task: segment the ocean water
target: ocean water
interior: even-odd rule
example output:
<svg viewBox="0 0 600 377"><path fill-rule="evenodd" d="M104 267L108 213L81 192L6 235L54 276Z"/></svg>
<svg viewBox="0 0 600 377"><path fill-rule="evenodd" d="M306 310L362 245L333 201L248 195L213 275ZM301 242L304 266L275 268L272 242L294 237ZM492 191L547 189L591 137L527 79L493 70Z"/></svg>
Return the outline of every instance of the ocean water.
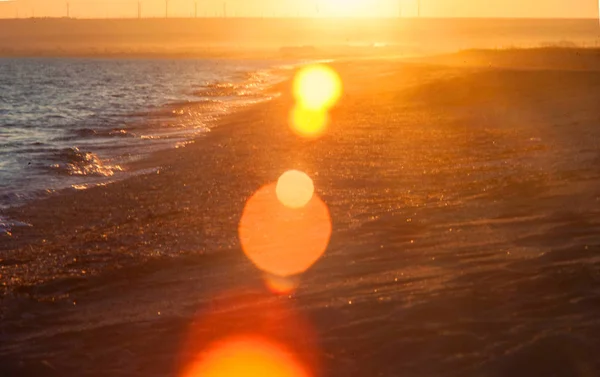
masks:
<svg viewBox="0 0 600 377"><path fill-rule="evenodd" d="M62 59L0 59L0 187L0 208L18 205L34 198L39 198L65 188L80 189L126 177L133 172L127 170L126 164L159 149L180 146L193 137L208 131L217 118L238 108L270 98L265 89L283 77L275 62L259 61L195 60Z"/></svg>

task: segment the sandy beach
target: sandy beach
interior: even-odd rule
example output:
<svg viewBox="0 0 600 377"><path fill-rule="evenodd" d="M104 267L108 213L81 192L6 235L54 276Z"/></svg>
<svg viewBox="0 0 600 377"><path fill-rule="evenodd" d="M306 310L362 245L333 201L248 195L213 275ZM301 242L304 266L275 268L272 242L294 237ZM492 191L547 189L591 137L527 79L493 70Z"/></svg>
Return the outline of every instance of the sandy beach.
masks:
<svg viewBox="0 0 600 377"><path fill-rule="evenodd" d="M12 236L0 235L0 376L178 376L194 350L186 345L197 319L216 313L228 319L228 330L250 327L244 307L228 304L238 297L252 297L251 309L274 304L293 308L314 331L314 338L282 335L321 376L591 376L600 374L600 362L596 356L600 343L600 168L600 55L597 50L541 49L504 51L475 51L417 60L368 59L331 63L343 79L344 93L325 135L317 140L299 139L287 126L292 101L289 81L273 89L282 93L281 97L225 117L212 131L186 147L159 152L129 169L154 168L153 173L82 191L70 191L5 212L8 217L33 225L13 228ZM301 169L313 178L317 192L329 207L333 224L331 243L324 257L302 277L296 293L277 297L266 293L259 271L243 256L236 233L246 200L261 186L273 182L287 169ZM220 331L217 327L202 329L207 334Z"/></svg>

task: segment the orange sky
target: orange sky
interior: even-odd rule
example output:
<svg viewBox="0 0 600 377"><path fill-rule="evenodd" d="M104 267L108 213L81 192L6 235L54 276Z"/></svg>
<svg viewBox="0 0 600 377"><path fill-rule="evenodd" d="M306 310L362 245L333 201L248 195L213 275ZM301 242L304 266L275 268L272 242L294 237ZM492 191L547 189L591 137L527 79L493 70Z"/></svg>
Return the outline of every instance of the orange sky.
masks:
<svg viewBox="0 0 600 377"><path fill-rule="evenodd" d="M598 13L598 2L594 0L421 0L421 15L432 17L520 17L595 18ZM403 3L403 15L408 16L416 16L417 0L253 0L227 0L227 12L229 16L298 16L317 16L317 1L320 16L372 16L397 17L399 12L399 3ZM137 0L70 0L70 8L71 16L81 18L133 17L137 16ZM42 16L58 17L66 15L66 0L16 0L12 2L4 2L0 1L0 17L15 17L18 11L19 17ZM169 0L169 14L174 17L193 17L195 0ZM198 16L209 16L222 15L224 0L198 0ZM141 0L143 17L163 17L165 12L165 0Z"/></svg>

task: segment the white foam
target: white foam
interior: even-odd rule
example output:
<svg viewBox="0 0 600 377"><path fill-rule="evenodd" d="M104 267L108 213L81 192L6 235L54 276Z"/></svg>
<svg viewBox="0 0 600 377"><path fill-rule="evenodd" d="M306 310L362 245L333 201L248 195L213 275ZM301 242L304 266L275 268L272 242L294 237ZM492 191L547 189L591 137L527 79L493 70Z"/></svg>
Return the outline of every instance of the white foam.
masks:
<svg viewBox="0 0 600 377"><path fill-rule="evenodd" d="M11 232L12 228L17 227L21 227L25 226L28 227L32 227L32 225L31 224L19 221L6 219L7 218L0 217L0 235L11 235Z"/></svg>

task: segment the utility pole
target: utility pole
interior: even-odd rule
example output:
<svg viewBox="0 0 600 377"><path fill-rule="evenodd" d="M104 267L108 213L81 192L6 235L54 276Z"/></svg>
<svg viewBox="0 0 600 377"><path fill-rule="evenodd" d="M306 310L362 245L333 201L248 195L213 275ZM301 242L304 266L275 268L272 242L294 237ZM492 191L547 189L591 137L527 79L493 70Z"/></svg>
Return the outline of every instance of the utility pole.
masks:
<svg viewBox="0 0 600 377"><path fill-rule="evenodd" d="M165 0L165 18L168 18L168 6L169 0Z"/></svg>
<svg viewBox="0 0 600 377"><path fill-rule="evenodd" d="M226 18L227 18L227 4L225 1L223 4L223 17Z"/></svg>
<svg viewBox="0 0 600 377"><path fill-rule="evenodd" d="M417 0L417 17L421 18L420 17L421 13L421 0Z"/></svg>
<svg viewBox="0 0 600 377"><path fill-rule="evenodd" d="M68 1L66 5L67 7L67 18L70 18L70 4Z"/></svg>
<svg viewBox="0 0 600 377"><path fill-rule="evenodd" d="M198 9L197 5L198 7L197 0L194 4L195 8L194 9L194 18L197 18L198 16Z"/></svg>
<svg viewBox="0 0 600 377"><path fill-rule="evenodd" d="M399 0L398 3L398 10L399 14L398 17L401 18L402 18L402 0Z"/></svg>
<svg viewBox="0 0 600 377"><path fill-rule="evenodd" d="M141 11L142 13L141 5L141 1L138 1L138 2L137 6L138 4L137 11L138 19L141 19L141 14L142 16Z"/></svg>

